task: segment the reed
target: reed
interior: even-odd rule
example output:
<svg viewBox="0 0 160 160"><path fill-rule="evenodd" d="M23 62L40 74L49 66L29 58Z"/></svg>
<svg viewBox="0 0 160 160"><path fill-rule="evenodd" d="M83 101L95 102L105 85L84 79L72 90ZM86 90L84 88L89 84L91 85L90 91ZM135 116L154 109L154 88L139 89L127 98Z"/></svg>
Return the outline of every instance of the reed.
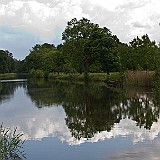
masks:
<svg viewBox="0 0 160 160"><path fill-rule="evenodd" d="M1 125L0 128L0 159L23 159L24 157L24 155L22 151L21 150L22 147L24 142L21 138L23 135L22 133L17 133L17 129L15 128L13 131L7 128L3 127L3 125Z"/></svg>
<svg viewBox="0 0 160 160"><path fill-rule="evenodd" d="M128 86L132 86L147 87L154 87L154 72L152 71L128 71L124 73L124 84Z"/></svg>

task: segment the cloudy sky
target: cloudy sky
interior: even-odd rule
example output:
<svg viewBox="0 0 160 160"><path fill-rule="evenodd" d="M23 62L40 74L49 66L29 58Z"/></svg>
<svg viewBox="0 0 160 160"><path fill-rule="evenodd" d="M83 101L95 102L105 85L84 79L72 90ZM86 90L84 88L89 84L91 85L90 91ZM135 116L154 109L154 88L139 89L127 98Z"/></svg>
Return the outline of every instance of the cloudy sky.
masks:
<svg viewBox="0 0 160 160"><path fill-rule="evenodd" d="M128 42L132 40L135 36L140 36L147 33L152 40L156 40L157 44L160 40L160 28L159 24L160 20L160 0L0 0L0 49L6 49L13 53L13 56L18 59L24 59L26 55L28 55L29 51L35 44L44 42L53 43L56 45L61 43L61 35L64 30L66 26L67 22L76 17L78 19L84 17L89 19L93 22L98 24L102 27L105 26L110 29L112 33L117 35L122 42Z"/></svg>

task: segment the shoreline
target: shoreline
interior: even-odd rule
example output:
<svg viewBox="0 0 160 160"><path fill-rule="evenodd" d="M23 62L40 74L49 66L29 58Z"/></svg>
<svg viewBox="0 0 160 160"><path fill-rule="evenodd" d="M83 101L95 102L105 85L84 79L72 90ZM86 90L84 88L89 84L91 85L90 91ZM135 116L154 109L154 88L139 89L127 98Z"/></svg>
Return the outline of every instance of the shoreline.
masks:
<svg viewBox="0 0 160 160"><path fill-rule="evenodd" d="M155 83L155 72L153 71L127 71L123 73L121 72L112 72L108 75L107 73L91 73L87 74L87 76L83 74L69 74L59 73L61 74L55 73L50 73L47 78L43 77L46 79L51 80L61 80L72 81L91 82L103 82L107 84L109 88L110 87L115 87L130 86L149 87L154 87ZM31 78L33 77L29 77L28 74L7 73L5 74L0 74L0 80L5 80L20 79L27 78L27 77ZM40 78L36 78L39 79L44 78L42 77Z"/></svg>

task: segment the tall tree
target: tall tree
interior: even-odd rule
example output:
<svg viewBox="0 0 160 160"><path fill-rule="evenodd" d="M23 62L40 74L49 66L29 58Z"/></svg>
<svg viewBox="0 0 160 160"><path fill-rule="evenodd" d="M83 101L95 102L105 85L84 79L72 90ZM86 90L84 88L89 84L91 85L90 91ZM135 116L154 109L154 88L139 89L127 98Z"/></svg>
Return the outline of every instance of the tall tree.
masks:
<svg viewBox="0 0 160 160"><path fill-rule="evenodd" d="M158 52L158 48L155 42L156 41L151 41L148 35L146 34L147 35L143 35L140 39L138 36L135 38L130 42L130 46L131 46L133 50L134 58L136 61L136 67L137 69L148 70L154 70L156 66L155 67L158 56L159 58Z"/></svg>
<svg viewBox="0 0 160 160"><path fill-rule="evenodd" d="M111 32L106 27L102 28L100 28L98 24L91 23L89 19L83 18L78 21L75 17L74 19L73 19L69 22L65 30L62 34L62 40L64 40L63 51L64 53L68 55L67 57L73 68L75 68L77 72L82 73L82 72L86 73L91 72L105 72L109 73L110 71L117 70L119 63L119 58L117 53L116 46L118 38L114 36L112 36Z"/></svg>
<svg viewBox="0 0 160 160"><path fill-rule="evenodd" d="M63 51L66 55L67 54L68 61L70 62L71 67L75 68L76 71L80 73L84 72L88 72L88 64L89 53L86 53L85 50L85 46L89 39L91 34L94 29L99 27L98 24L91 23L89 19L83 18L80 20L79 21L75 18L68 22L67 26L65 30L62 34L62 40L64 40Z"/></svg>
<svg viewBox="0 0 160 160"><path fill-rule="evenodd" d="M88 44L86 44L86 49L90 54L92 58L92 63L96 62L95 67L97 63L98 64L99 64L98 72L107 72L109 75L109 72L114 71L118 71L120 66L120 59L119 57L117 48L118 44L118 38L114 36L113 37L110 31L110 30L105 27L104 28L100 28L94 29L92 33L88 42Z"/></svg>
<svg viewBox="0 0 160 160"><path fill-rule="evenodd" d="M17 60L13 58L12 52L11 54L9 51L5 50L0 50L0 73L7 73L16 72L16 64Z"/></svg>
<svg viewBox="0 0 160 160"><path fill-rule="evenodd" d="M55 46L52 44L45 43L41 45L37 44L33 47L29 54L25 59L25 63L27 64L28 68L28 72L32 70L32 69L37 70L43 70L45 72L53 72L57 71L57 68L61 66L58 66L61 60L57 50Z"/></svg>

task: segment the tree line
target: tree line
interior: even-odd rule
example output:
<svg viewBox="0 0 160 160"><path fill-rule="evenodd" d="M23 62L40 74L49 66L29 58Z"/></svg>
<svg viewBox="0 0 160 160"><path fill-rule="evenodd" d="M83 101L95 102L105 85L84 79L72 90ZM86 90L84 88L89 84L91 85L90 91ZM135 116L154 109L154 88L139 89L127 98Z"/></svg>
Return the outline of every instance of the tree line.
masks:
<svg viewBox="0 0 160 160"><path fill-rule="evenodd" d="M12 53L11 53L7 50L0 50L0 74L6 73L10 73L17 72L18 64L18 60L17 60L14 58L13 57Z"/></svg>
<svg viewBox="0 0 160 160"><path fill-rule="evenodd" d="M146 34L141 37L137 37L127 44L127 43L121 43L117 36L112 34L112 33L108 28L104 27L103 28L96 24L85 18L78 20L74 18L68 22L66 27L62 35L63 43L56 46L53 44L43 43L45 44L35 44L29 52L28 56L26 56L24 60L20 61L15 60L9 52L1 50L0 53L0 69L1 73L12 72L14 71L24 73L29 73L32 75L39 75L39 77L47 77L51 73L81 73L79 74L98 73L122 72L128 70L138 70L153 71L159 68L160 54L160 46L157 45L155 41L151 41L148 35Z"/></svg>

